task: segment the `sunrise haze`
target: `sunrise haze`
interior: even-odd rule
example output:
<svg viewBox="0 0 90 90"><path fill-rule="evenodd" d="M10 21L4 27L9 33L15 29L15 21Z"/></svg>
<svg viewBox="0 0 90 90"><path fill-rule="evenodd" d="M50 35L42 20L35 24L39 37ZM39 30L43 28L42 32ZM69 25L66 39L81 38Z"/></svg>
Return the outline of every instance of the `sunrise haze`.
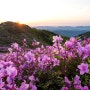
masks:
<svg viewBox="0 0 90 90"><path fill-rule="evenodd" d="M22 23L27 24L31 26L89 26L90 24L90 0L0 0L0 22L9 21L13 21Z"/></svg>

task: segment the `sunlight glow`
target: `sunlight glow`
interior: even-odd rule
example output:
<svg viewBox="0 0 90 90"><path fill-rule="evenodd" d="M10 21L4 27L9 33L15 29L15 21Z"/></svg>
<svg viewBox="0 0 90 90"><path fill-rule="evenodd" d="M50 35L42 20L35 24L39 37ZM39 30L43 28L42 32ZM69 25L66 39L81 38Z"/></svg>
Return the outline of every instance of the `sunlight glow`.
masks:
<svg viewBox="0 0 90 90"><path fill-rule="evenodd" d="M41 25L45 24L52 25L71 25L72 22L72 25L81 24L83 25L87 23L88 25L90 22L90 0L0 0L0 22L3 21L14 21L22 23L26 23L31 25L35 25L36 23L36 25L40 24Z"/></svg>

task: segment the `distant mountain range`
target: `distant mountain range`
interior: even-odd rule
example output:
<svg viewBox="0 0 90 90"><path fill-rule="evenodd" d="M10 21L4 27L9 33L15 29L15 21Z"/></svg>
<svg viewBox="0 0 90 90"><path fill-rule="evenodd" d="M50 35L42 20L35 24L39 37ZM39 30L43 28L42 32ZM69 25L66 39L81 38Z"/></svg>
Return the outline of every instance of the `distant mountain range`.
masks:
<svg viewBox="0 0 90 90"><path fill-rule="evenodd" d="M56 27L52 26L36 26L38 27L34 27L41 30L48 30L54 32L54 33L66 36L70 37L77 36L84 33L89 32L90 32L90 26L74 26L76 27L68 26L60 26Z"/></svg>

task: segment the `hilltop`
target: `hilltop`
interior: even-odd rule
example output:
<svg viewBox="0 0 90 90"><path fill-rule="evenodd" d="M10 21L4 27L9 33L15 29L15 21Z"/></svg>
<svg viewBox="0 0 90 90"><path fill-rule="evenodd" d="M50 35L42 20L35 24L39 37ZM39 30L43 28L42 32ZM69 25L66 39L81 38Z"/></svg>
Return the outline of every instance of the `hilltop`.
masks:
<svg viewBox="0 0 90 90"><path fill-rule="evenodd" d="M35 40L41 42L43 44L48 45L46 44L51 45L52 43L52 36L57 35L55 33L48 31L42 30L42 31L38 29L29 27L29 26L24 24L20 24L16 22L6 21L8 22L4 22L0 24L0 46L9 46L11 43L16 42L20 44L21 44L23 39L25 38L26 39L29 46L30 46L32 41Z"/></svg>
<svg viewBox="0 0 90 90"><path fill-rule="evenodd" d="M25 38L27 41L28 46L31 47L31 42L35 40L40 42L41 44L48 45L52 45L52 36L59 35L57 34L56 34L50 31L44 30L40 30L35 28L31 28L30 26L23 24L21 24L16 22L6 21L8 22L4 22L0 24L0 46L9 46L14 42L18 42L16 43L22 44L23 39ZM64 37L65 41L67 38L68 37Z"/></svg>

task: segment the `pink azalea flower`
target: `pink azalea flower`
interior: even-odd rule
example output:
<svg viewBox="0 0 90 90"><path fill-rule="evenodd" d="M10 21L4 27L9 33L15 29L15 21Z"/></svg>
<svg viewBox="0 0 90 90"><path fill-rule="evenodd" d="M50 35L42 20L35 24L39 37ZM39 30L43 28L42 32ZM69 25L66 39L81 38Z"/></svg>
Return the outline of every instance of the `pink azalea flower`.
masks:
<svg viewBox="0 0 90 90"><path fill-rule="evenodd" d="M88 73L89 72L88 65L89 64L81 63L81 65L78 65L78 67L80 70L80 74L83 75L84 73Z"/></svg>
<svg viewBox="0 0 90 90"><path fill-rule="evenodd" d="M6 68L6 71L9 76L13 79L17 74L17 69L14 67L10 66Z"/></svg>
<svg viewBox="0 0 90 90"><path fill-rule="evenodd" d="M87 44L85 47L85 48L87 51L88 56L90 56L90 44Z"/></svg>
<svg viewBox="0 0 90 90"><path fill-rule="evenodd" d="M72 38L71 36L70 41L74 43L75 41L76 43L76 40L73 36Z"/></svg>
<svg viewBox="0 0 90 90"><path fill-rule="evenodd" d="M37 90L36 84L35 86L31 81L30 84L31 90Z"/></svg>
<svg viewBox="0 0 90 90"><path fill-rule="evenodd" d="M53 42L55 43L56 42L61 43L63 39L62 38L61 36L53 36Z"/></svg>
<svg viewBox="0 0 90 90"><path fill-rule="evenodd" d="M35 55L29 51L29 52L25 54L25 58L27 59L29 63L34 62L35 62Z"/></svg>
<svg viewBox="0 0 90 90"><path fill-rule="evenodd" d="M20 90L28 90L29 86L29 84L26 84L25 80L24 83L23 81L19 89Z"/></svg>
<svg viewBox="0 0 90 90"><path fill-rule="evenodd" d="M53 58L53 63L54 61L53 66L58 66L60 63L60 61L55 58L54 60Z"/></svg>
<svg viewBox="0 0 90 90"><path fill-rule="evenodd" d="M32 90L37 90L37 88L34 84L32 87Z"/></svg>
<svg viewBox="0 0 90 90"><path fill-rule="evenodd" d="M73 42L69 41L66 41L65 44L66 48L73 48L73 44L74 46Z"/></svg>
<svg viewBox="0 0 90 90"><path fill-rule="evenodd" d="M65 83L69 84L70 85L71 85L71 81L69 81L68 77L65 77Z"/></svg>
<svg viewBox="0 0 90 90"><path fill-rule="evenodd" d="M34 81L35 79L33 75L29 77L29 80Z"/></svg>
<svg viewBox="0 0 90 90"><path fill-rule="evenodd" d="M74 79L74 88L77 89L81 89L82 85L81 87L81 81L79 80L80 78L77 74Z"/></svg>
<svg viewBox="0 0 90 90"><path fill-rule="evenodd" d="M32 46L37 46L41 43L36 41L34 42L32 42Z"/></svg>
<svg viewBox="0 0 90 90"><path fill-rule="evenodd" d="M79 80L80 78L77 74L74 79L74 84L81 84L81 81Z"/></svg>
<svg viewBox="0 0 90 90"><path fill-rule="evenodd" d="M81 90L89 90L88 86L84 86L84 88L83 86Z"/></svg>
<svg viewBox="0 0 90 90"><path fill-rule="evenodd" d="M19 45L16 43L14 43L10 46L17 50L19 49Z"/></svg>

